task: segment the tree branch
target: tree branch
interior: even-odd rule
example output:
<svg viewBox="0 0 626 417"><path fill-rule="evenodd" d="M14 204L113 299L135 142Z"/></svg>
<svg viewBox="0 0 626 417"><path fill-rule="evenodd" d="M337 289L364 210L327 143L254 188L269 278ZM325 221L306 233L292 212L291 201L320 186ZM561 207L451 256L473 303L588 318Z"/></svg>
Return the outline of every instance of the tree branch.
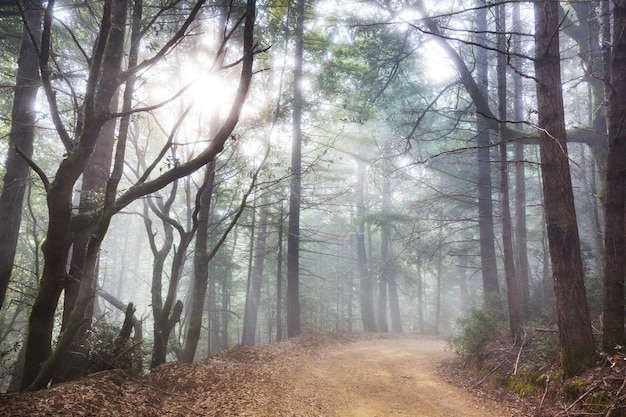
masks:
<svg viewBox="0 0 626 417"><path fill-rule="evenodd" d="M27 162L27 163L39 176L43 184L46 191L50 188L50 183L48 178L42 169L18 146L14 146L14 151Z"/></svg>

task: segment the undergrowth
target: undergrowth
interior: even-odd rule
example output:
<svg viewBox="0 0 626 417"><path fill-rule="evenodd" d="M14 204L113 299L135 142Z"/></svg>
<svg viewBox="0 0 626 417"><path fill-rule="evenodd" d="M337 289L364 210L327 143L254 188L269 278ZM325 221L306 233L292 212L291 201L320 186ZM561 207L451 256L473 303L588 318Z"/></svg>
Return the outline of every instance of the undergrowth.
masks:
<svg viewBox="0 0 626 417"><path fill-rule="evenodd" d="M495 387L502 387L530 400L533 405L533 416L579 416L626 417L626 355L619 352L614 355L600 353L591 367L578 377L564 379L560 367L558 333L552 328L547 328L541 323L527 323L524 335L521 340L512 340L504 321L484 310L472 309L467 316L458 322L457 334L449 339L450 345L463 360L463 367L473 375L473 387L488 385Z"/></svg>

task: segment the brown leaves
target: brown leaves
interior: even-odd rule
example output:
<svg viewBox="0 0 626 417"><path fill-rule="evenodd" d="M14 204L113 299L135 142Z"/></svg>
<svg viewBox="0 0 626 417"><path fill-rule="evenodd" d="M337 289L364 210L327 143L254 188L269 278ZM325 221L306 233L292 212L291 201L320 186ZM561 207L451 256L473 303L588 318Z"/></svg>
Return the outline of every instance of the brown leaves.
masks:
<svg viewBox="0 0 626 417"><path fill-rule="evenodd" d="M300 393L293 392L284 378L310 362L327 347L339 343L346 343L351 340L345 335L306 335L296 339L259 347L238 346L215 356L200 364L169 363L159 367L145 377L136 378L119 371L108 371L98 373L79 381L57 385L49 389L36 392L0 395L0 416L102 416L127 415L151 417L210 416L318 416L323 415L321 401L314 392Z"/></svg>

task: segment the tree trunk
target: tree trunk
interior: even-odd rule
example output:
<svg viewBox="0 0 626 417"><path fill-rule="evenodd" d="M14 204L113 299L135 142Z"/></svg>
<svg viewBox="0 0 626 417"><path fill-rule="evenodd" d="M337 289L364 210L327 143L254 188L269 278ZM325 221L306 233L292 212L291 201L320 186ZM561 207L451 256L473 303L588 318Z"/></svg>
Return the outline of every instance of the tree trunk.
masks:
<svg viewBox="0 0 626 417"><path fill-rule="evenodd" d="M208 263L208 280L209 278L207 298L205 302L206 307L208 327L207 336L207 356L219 351L219 330L220 326L219 319L219 315L217 307L217 293L218 289L217 280L217 276L215 262ZM210 238L213 244L216 240L212 234L209 238Z"/></svg>
<svg viewBox="0 0 626 417"><path fill-rule="evenodd" d="M416 263L417 299L417 308L418 330L421 334L425 332L424 307L424 285L422 271L422 264L421 266L422 258L420 251L416 255Z"/></svg>
<svg viewBox="0 0 626 417"><path fill-rule="evenodd" d="M2 191L0 195L0 211L2 215L0 221L0 309L3 305L10 280L16 253L22 216L22 210L24 197L29 178L29 167L27 161L17 153L17 149L27 158L32 158L35 128L35 114L32 110L35 105L36 98L40 85L40 77L37 50L32 42L40 42L42 13L40 0L31 1L25 0L22 3L24 25L19 55L11 117L11 129L9 133L9 147L5 167Z"/></svg>
<svg viewBox="0 0 626 417"><path fill-rule="evenodd" d="M466 258L467 254L462 254L459 256L458 263L457 272L459 280L460 296L460 303L461 313L463 314L469 310L471 304L470 297L467 283L468 284Z"/></svg>
<svg viewBox="0 0 626 417"><path fill-rule="evenodd" d="M107 14L104 18L99 41L96 46L98 52L94 54L100 61L95 67L100 71L101 78L98 84L89 85L86 93L82 128L78 139L75 143L70 140L68 134L59 123L54 124L66 146L72 146L71 152L60 164L53 181L47 186L47 202L49 217L49 222L45 240L41 246L44 257L44 266L39 290L31 309L26 346L24 374L22 381L22 389L37 389L45 387L49 381L46 377L51 376L54 371L54 362L62 360L66 352L60 351L56 352L52 362L48 362L52 352L52 336L54 317L60 294L68 279L66 267L74 231L71 224L73 187L85 168L96 144L105 119L101 112L108 111L117 83L116 77L120 70L124 38L124 23L126 16L126 1L113 1L110 8L104 8ZM40 56L40 67L43 82L51 107L56 107L56 101L51 89L48 61L50 55L51 25L54 1L49 1L45 15ZM72 326L72 331L66 330L70 335L84 321L77 317ZM57 346L69 350L71 340Z"/></svg>
<svg viewBox="0 0 626 417"><path fill-rule="evenodd" d="M374 304L373 283L369 273L367 263L367 256L365 242L365 216L366 212L365 201L365 189L366 167L363 162L357 160L357 181L355 189L356 197L356 232L355 236L360 289L360 309L364 332L377 332Z"/></svg>
<svg viewBox="0 0 626 417"><path fill-rule="evenodd" d="M593 338L584 282L583 268L568 158L560 70L560 58L558 33L560 22L557 2L546 0L535 2L535 43L536 49L535 66L540 136L541 172L542 170L544 203L556 301L562 367L565 378L580 374L590 363L595 352L595 346Z"/></svg>
<svg viewBox="0 0 626 417"><path fill-rule="evenodd" d="M436 255L436 287L435 300L434 323L434 334L439 336L440 332L441 311L442 301L442 292L443 270L443 255L440 248ZM439 232L440 246L442 242L442 230L443 228L440 224Z"/></svg>
<svg viewBox="0 0 626 417"><path fill-rule="evenodd" d="M153 368L165 363L170 335L176 324L180 322L183 306L181 299L174 302L176 298L178 287L185 261L187 257L187 250L192 240L195 233L195 229L191 230L181 234L178 248L175 251L172 261L171 270L168 288L165 299L160 310L154 317L154 348L150 367ZM199 292L197 286L195 292Z"/></svg>
<svg viewBox="0 0 626 417"><path fill-rule="evenodd" d="M107 182L110 172L116 132L116 119L109 121L103 125L97 144L82 177L82 183L78 213L89 213L97 210L102 203ZM72 254L69 267L69 276L64 289L64 304L61 331L66 327L72 312L78 300L82 279L97 280L97 267L91 276L85 274L85 264L89 237L96 232L96 224L76 234L72 247ZM64 374L56 374L54 382L70 381L86 375L89 367L88 361L89 349L87 337L87 333L91 327L91 319L88 319L72 344L72 358L80 358L76 363L68 364L64 367ZM85 314L86 318L91 318L93 314L93 303L89 303ZM114 98L111 108L112 113L117 111L117 98ZM90 288L95 286L95 282L88 284Z"/></svg>
<svg viewBox="0 0 626 417"><path fill-rule="evenodd" d="M258 313L261 296L261 290L263 279L264 260L266 255L267 227L268 219L268 210L269 200L266 192L261 199L261 214L259 222L259 229L256 235L256 244L254 250L254 264L252 272L252 277L249 288L249 293L246 302L244 313L244 329L242 337L242 344L252 347L255 343L255 339L258 317Z"/></svg>
<svg viewBox="0 0 626 417"><path fill-rule="evenodd" d="M382 210L385 220L381 227L381 259L383 271L382 273L388 285L389 304L392 327L392 332L399 333L403 333L402 326L395 267L393 259L391 235L391 198L390 181L388 175L383 179L382 202Z"/></svg>
<svg viewBox="0 0 626 417"><path fill-rule="evenodd" d="M606 169L605 206L605 249L603 307L603 329L602 348L608 352L613 352L618 346L622 346L626 340L624 329L624 285L626 269L625 203L626 195L626 132L624 128L624 121L626 117L626 103L624 99L626 91L626 0L614 1L613 16L613 28L610 83L607 112L608 130L608 156Z"/></svg>
<svg viewBox="0 0 626 417"><path fill-rule="evenodd" d="M517 140L514 145L515 159L515 215L516 271L519 278L520 288L520 300L522 312L526 317L529 313L530 289L530 271L528 255L526 211L526 190L524 145ZM513 77L514 82L513 91L514 120L518 121L516 128L523 131L524 110L523 103L523 80L521 75L516 71ZM515 2L512 7L513 21L513 49L515 53L521 53L521 40L519 35L522 31L522 24L520 14L520 2ZM513 61L516 69L521 68L522 59L514 56Z"/></svg>
<svg viewBox="0 0 626 417"><path fill-rule="evenodd" d="M496 260L493 213L491 167L489 127L484 115L478 114L477 119L477 128L478 198L480 249L484 302L488 306L493 307L499 305L499 286ZM478 0L478 8L476 12L477 37L476 41L479 47L476 53L476 74L481 95L486 99L487 95L488 73L487 50L480 45L486 45L487 22L487 11L482 0Z"/></svg>
<svg viewBox="0 0 626 417"><path fill-rule="evenodd" d="M518 287L514 261L512 222L509 197L508 158L506 142L504 136L504 128L507 118L507 93L506 70L507 66L506 57L503 52L506 47L506 40L505 36L506 28L505 7L503 3L497 6L497 42L499 53L497 62L498 88L498 116L500 120L500 187L500 197L502 232L502 240L504 256L505 277L507 285L507 295L510 331L513 339L516 343L521 342L522 330L522 313L520 307Z"/></svg>
<svg viewBox="0 0 626 417"><path fill-rule="evenodd" d="M388 332L387 311L387 287L388 289L387 277L384 273L379 276L378 287L378 297L377 320L377 325L378 331L383 332Z"/></svg>
<svg viewBox="0 0 626 417"><path fill-rule="evenodd" d="M287 337L294 337L301 333L299 286L300 221L301 197L302 162L302 113L303 107L302 80L303 46L305 0L298 0L296 7L295 46L293 92L292 126L293 130L291 164L291 180L287 248Z"/></svg>
<svg viewBox="0 0 626 417"><path fill-rule="evenodd" d="M278 342L283 339L282 304L283 300L282 293L283 281L282 277L283 255L283 236L284 214L283 200L281 198L281 204L278 228L278 243L277 241L278 249L277 253L276 290L276 341Z"/></svg>
<svg viewBox="0 0 626 417"><path fill-rule="evenodd" d="M209 277L208 240L209 242L209 223L211 208L211 201L214 187L215 169L215 163L211 162L207 166L206 170L200 198L200 208L198 214L196 238L193 256L193 292L191 298L188 303L187 329L179 360L188 363L193 363L201 333L202 319Z"/></svg>

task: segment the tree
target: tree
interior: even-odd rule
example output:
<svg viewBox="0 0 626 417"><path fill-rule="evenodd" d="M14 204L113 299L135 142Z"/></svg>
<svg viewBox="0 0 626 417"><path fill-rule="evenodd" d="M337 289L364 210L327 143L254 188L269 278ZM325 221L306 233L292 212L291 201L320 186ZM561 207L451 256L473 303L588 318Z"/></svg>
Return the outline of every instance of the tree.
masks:
<svg viewBox="0 0 626 417"><path fill-rule="evenodd" d="M40 288L31 310L26 346L24 374L21 389L38 389L46 386L55 367L63 358L76 333L84 321L84 310L93 296L93 289L87 287L81 292L67 327L61 335L53 355L52 334L56 307L67 275L66 266L73 234L85 227L96 224L96 232L90 236L87 247L84 277L95 272L97 253L108 228L112 216L134 201L164 187L177 179L193 172L205 165L218 155L237 124L252 77L252 66L255 49L253 32L255 17L255 1L247 1L243 22L243 44L239 84L229 113L209 145L195 156L172 167L154 178L150 179L155 163L135 183L120 194L118 188L125 161L125 138L118 138L112 174L107 182L103 203L94 215L75 215L72 210L72 196L74 185L84 170L98 140L103 124L112 117L121 116L109 112L111 100L120 85L130 80L138 72L157 63L185 37L204 4L204 0L196 1L172 36L154 56L125 71L120 70L124 49L127 8L126 1L108 0L103 6L98 35L89 65L85 96L80 105L81 122L73 137L63 123L52 81L51 60L54 54L51 34L55 1L49 1L45 12L40 57L42 79L57 134L67 151L67 156L59 165L52 181L41 175L46 191L47 204L50 220L43 245L44 265ZM126 85L123 108L127 116L141 110L129 108L134 87Z"/></svg>
<svg viewBox="0 0 626 417"><path fill-rule="evenodd" d="M530 269L528 255L526 196L526 177L524 144L517 140L514 145L515 171L515 216L516 270L519 276L520 290L520 301L523 314L528 315L529 311L530 291ZM522 25L520 13L520 2L515 2L512 7L513 23L513 51L515 55L512 60L516 69L513 79L513 106L514 120L518 121L515 128L522 130L524 114L523 103L523 78L519 70L523 61L520 56L521 52L521 37Z"/></svg>
<svg viewBox="0 0 626 417"><path fill-rule="evenodd" d="M173 182L168 198L162 199L156 199L156 204L151 197L144 200L144 221L154 259L153 261L151 290L152 298L151 302L153 314L153 348L150 366L152 368L165 363L169 339L172 331L181 318L183 306L182 300L176 300L178 287L186 257L187 250L197 230L197 214L200 209L197 203L193 213L187 214L194 219L188 230L172 217L171 210L176 199L179 180ZM150 210L163 222L164 238L160 248L158 247L152 221L150 217ZM170 269L169 280L165 294L163 299L163 278L165 274L165 263L173 248L174 249ZM174 231L179 234L178 246L174 248ZM191 211L191 207L187 207L188 211Z"/></svg>
<svg viewBox="0 0 626 417"><path fill-rule="evenodd" d="M33 110L40 85L40 77L37 53L38 46L41 36L42 7L40 2L35 0L26 0L19 3L23 21L22 33L11 116L11 130L9 134L9 150L6 162L0 201L0 308L2 307L10 280L15 257L22 216L23 201L30 174L28 162L32 156L35 131L36 114Z"/></svg>
<svg viewBox="0 0 626 417"><path fill-rule="evenodd" d="M251 278L247 287L247 294L244 315L244 324L242 338L242 344L250 346L254 345L258 318L258 313L261 296L261 289L263 282L264 261L266 256L267 242L268 212L269 199L266 191L261 198L261 213L256 234L256 242L254 246L253 264Z"/></svg>
<svg viewBox="0 0 626 417"><path fill-rule="evenodd" d="M116 120L110 120L102 126L99 139L82 176L80 199L78 213L88 213L96 210L111 169L111 158L114 146L116 124ZM72 245L72 251L69 269L69 276L64 289L64 306L61 331L63 331L68 322L79 295L83 274L87 242L89 235L95 231L94 226L77 232ZM74 379L86 375L88 366L88 355L89 349L87 341L87 333L91 324L90 320L79 332L72 346L72 351L78 353L74 356L82 359L71 364L67 368L68 375L56 375L56 379L61 381ZM114 97L111 112L117 112L117 97ZM93 303L91 303L86 314L90 318L93 314ZM97 279L97 273L84 279ZM95 282L89 285L95 287Z"/></svg>
<svg viewBox="0 0 626 417"><path fill-rule="evenodd" d="M535 73L538 107L538 122L540 138L541 169L543 181L544 204L556 302L562 368L566 377L580 374L591 361L595 350L584 282L583 268L567 149L563 102L561 85L559 39L558 35L559 24L558 3L547 0L535 2Z"/></svg>
<svg viewBox="0 0 626 417"><path fill-rule="evenodd" d="M295 43L295 61L293 75L292 136L291 173L291 180L287 240L287 337L293 337L301 334L299 277L300 231L301 192L302 170L302 143L303 139L302 126L303 97L302 90L302 74L304 39L304 26L305 0L298 0L296 4L296 24L294 33Z"/></svg>
<svg viewBox="0 0 626 417"><path fill-rule="evenodd" d="M366 165L363 161L357 160L357 180L355 188L356 208L355 228L356 250L359 279L359 286L361 319L363 324L364 331L369 332L376 332L377 329L374 306L373 283L368 269L365 239L365 218L366 214L365 197Z"/></svg>
<svg viewBox="0 0 626 417"><path fill-rule="evenodd" d="M492 307L496 306L498 302L499 286L496 259L493 213L493 207L489 129L487 121L487 115L479 111L477 115L477 169L478 203L481 264L485 304ZM476 41L479 47L476 53L476 76L478 80L479 92L483 101L487 101L488 65L486 44L487 24L487 11L482 0L479 0L476 12L476 28L477 32Z"/></svg>
<svg viewBox="0 0 626 417"><path fill-rule="evenodd" d="M521 341L522 331L522 313L520 308L518 287L515 269L513 243L513 232L509 194L508 161L507 144L503 137L502 127L507 119L507 106L506 57L503 52L505 48L506 42L505 36L506 30L505 7L503 3L497 6L497 47L499 51L497 64L498 94L498 115L500 122L500 189L500 205L502 228L502 239L505 275L507 287L508 311L511 335L517 343Z"/></svg>
<svg viewBox="0 0 626 417"><path fill-rule="evenodd" d="M381 225L381 285L387 285L390 313L392 331L398 333L402 333L402 326L398 294L395 262L392 247L392 221L393 217L391 203L392 200L391 189L390 169L386 166L384 170L382 181L382 215L383 217ZM390 162L382 161L386 165ZM383 309L385 316L387 309ZM379 311L381 321L383 317ZM385 319L385 324L383 328L387 327ZM382 302L379 308L383 307Z"/></svg>
<svg viewBox="0 0 626 417"><path fill-rule="evenodd" d="M626 340L624 329L624 286L626 270L626 232L624 222L626 218L626 133L624 129L624 119L626 115L626 104L623 100L626 89L626 27L626 0L614 2L612 48L609 77L607 118L608 124L608 155L606 167L604 208L605 212L605 230L603 310L602 323L603 327L602 348L606 351L611 352L623 345Z"/></svg>
<svg viewBox="0 0 626 417"><path fill-rule="evenodd" d="M203 314L209 276L209 264L210 260L208 256L209 229L212 195L214 190L215 170L215 162L213 161L207 165L203 184L200 190L200 206L198 211L196 240L193 255L193 280L191 284L192 291L188 301L189 305L186 320L186 331L182 349L179 358L182 362L193 363L201 331Z"/></svg>

